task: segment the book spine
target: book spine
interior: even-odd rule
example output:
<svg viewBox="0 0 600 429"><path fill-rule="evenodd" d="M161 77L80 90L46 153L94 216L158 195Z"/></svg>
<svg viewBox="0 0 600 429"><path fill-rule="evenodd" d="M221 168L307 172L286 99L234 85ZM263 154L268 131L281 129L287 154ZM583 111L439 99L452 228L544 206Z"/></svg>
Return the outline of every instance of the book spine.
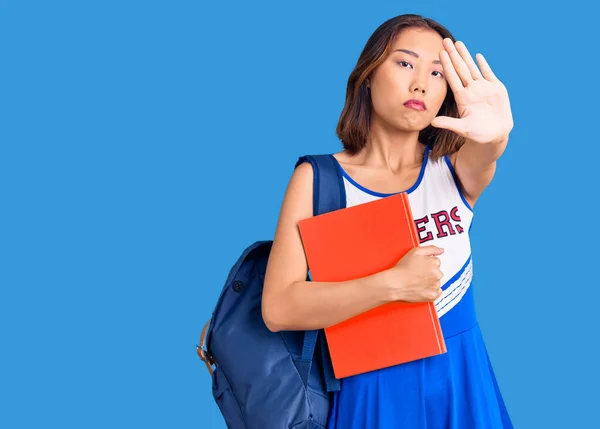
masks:
<svg viewBox="0 0 600 429"><path fill-rule="evenodd" d="M415 247L419 247L420 245L418 233L409 201L408 195L405 191L402 195L404 210L405 208L406 218L409 223L408 226L411 232L411 238ZM436 333L436 338L438 346L438 350L442 353L446 351L445 343L443 339L440 323L436 311L434 302L427 302L432 323Z"/></svg>

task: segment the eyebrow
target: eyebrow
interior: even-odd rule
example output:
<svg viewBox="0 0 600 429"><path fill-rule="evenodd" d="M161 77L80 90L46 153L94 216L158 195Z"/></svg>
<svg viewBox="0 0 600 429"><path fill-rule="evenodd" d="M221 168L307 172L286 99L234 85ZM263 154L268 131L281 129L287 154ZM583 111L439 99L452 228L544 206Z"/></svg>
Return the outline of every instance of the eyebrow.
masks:
<svg viewBox="0 0 600 429"><path fill-rule="evenodd" d="M406 53L416 58L419 58L419 56L416 52L406 49L397 49L393 52L396 52L397 51ZM439 60L433 60L433 63L436 64L441 64L441 61Z"/></svg>

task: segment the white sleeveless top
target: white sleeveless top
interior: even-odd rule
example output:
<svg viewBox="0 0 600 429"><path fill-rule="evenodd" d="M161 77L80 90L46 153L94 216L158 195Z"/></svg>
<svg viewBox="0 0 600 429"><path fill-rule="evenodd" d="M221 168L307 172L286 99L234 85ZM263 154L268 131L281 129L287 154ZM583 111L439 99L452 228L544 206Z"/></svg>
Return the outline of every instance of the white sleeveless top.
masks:
<svg viewBox="0 0 600 429"><path fill-rule="evenodd" d="M416 182L407 192L422 246L433 245L443 248L445 252L439 256L443 275L441 282L443 293L435 302L436 309L440 318L459 303L471 285L472 273L472 263L469 233L473 216L473 211L458 186L453 168L448 156L440 157L434 161L429 158L430 147L426 146L424 157L419 177ZM336 162L343 176L346 198L346 206L349 207L393 195L375 192L364 187L352 179L343 169L340 164Z"/></svg>

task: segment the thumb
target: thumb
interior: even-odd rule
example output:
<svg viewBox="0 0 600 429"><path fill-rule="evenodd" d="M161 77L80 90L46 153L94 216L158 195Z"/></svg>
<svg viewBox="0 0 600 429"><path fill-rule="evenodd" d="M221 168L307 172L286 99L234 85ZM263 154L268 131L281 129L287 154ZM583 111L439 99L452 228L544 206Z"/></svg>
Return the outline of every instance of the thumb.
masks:
<svg viewBox="0 0 600 429"><path fill-rule="evenodd" d="M418 247L415 253L416 253L423 256L436 256L442 254L444 251L444 249L436 246L434 245L428 245L430 246L426 246Z"/></svg>
<svg viewBox="0 0 600 429"><path fill-rule="evenodd" d="M447 116L438 116L433 119L431 123L433 127L446 129L454 132L460 135L464 135L463 125L464 121L460 119Z"/></svg>

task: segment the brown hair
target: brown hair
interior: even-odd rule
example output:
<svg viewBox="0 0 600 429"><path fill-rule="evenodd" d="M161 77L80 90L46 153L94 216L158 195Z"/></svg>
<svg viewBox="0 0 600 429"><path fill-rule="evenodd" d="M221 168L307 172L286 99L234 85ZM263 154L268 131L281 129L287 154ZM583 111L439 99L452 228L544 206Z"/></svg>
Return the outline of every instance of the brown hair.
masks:
<svg viewBox="0 0 600 429"><path fill-rule="evenodd" d="M370 37L358 59L356 66L349 76L346 91L346 99L344 107L337 125L336 132L344 147L350 154L356 154L365 146L369 132L372 105L369 90L366 85L366 81L374 70L388 57L394 40L402 30L413 27L430 29L438 33L443 38L449 38L454 42L456 41L450 31L434 20L413 14L405 14L390 19L379 26ZM464 142L464 138L451 131L434 127L429 125L419 133L419 141L424 144L432 146L430 157L435 158L457 151ZM447 95L439 111L439 115L454 117L459 117L457 107L452 90L448 87Z"/></svg>

